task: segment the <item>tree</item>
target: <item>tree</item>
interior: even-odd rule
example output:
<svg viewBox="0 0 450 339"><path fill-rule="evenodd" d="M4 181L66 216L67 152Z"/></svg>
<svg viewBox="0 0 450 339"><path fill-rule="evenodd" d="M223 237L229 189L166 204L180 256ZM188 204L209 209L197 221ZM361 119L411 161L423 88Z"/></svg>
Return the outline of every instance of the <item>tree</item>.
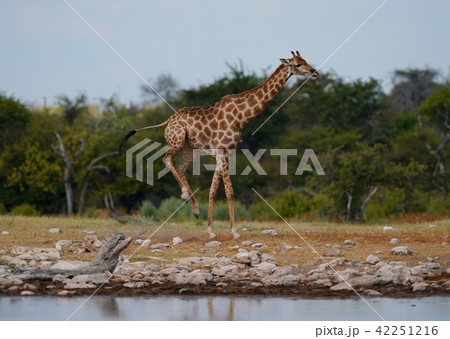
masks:
<svg viewBox="0 0 450 339"><path fill-rule="evenodd" d="M172 75L167 73L163 73L158 76L152 85L153 89L146 84L141 85L142 96L146 102L153 104L158 104L162 102L162 98L167 101L170 101L177 97L179 92L179 84Z"/></svg>
<svg viewBox="0 0 450 339"><path fill-rule="evenodd" d="M0 151L4 150L8 144L11 144L21 136L25 130L31 118L31 113L25 106L23 103L11 96L8 97L0 92L0 129L1 133L0 136L1 140L0 147Z"/></svg>
<svg viewBox="0 0 450 339"><path fill-rule="evenodd" d="M418 111L419 134L420 138L430 154L436 158L436 166L433 175L433 183L445 199L447 194L446 179L446 168L444 151L450 142L450 86L444 86L428 96L420 107ZM425 132L425 120L427 124L429 132Z"/></svg>
<svg viewBox="0 0 450 339"><path fill-rule="evenodd" d="M74 121L84 113L87 112L88 106L87 100L87 96L83 94L79 94L75 99L71 99L65 95L61 95L57 97L57 103L63 110L64 120L69 124L67 125L72 126Z"/></svg>

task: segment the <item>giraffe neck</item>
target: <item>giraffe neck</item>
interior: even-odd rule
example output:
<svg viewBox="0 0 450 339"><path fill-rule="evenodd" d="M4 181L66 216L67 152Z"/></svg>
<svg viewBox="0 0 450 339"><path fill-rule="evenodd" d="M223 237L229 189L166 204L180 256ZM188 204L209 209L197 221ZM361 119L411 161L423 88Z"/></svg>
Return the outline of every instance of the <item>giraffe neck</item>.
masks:
<svg viewBox="0 0 450 339"><path fill-rule="evenodd" d="M288 66L280 65L275 71L264 83L250 91L241 94L247 99L247 108L243 114L243 118L241 122L241 128L248 124L251 120L264 110L264 109L274 98L284 85L291 75Z"/></svg>

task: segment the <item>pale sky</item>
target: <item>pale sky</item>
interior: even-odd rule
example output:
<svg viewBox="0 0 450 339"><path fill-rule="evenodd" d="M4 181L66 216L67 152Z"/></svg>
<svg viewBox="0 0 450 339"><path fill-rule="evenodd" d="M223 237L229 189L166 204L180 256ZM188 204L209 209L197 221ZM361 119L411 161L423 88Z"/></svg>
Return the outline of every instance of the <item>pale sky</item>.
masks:
<svg viewBox="0 0 450 339"><path fill-rule="evenodd" d="M210 1L179 0L165 1L121 0L66 0L146 79L155 79L160 73L170 73L185 88L210 83L228 70L226 63L237 63L240 58L247 69L259 72L269 66L271 71L277 67L280 58L290 57L290 50L298 50L309 63L318 68L384 0L314 0L275 1L271 0L251 1L242 0ZM84 91L92 103L116 93L122 102L142 102L140 86L144 83L62 0L1 0L0 8L0 91L14 95L29 104L42 105L44 95L50 105L58 94L73 96ZM331 69L348 80L372 77L382 80L387 87L393 69L430 66L448 76L450 63L450 0L389 0L322 68L323 72Z"/></svg>

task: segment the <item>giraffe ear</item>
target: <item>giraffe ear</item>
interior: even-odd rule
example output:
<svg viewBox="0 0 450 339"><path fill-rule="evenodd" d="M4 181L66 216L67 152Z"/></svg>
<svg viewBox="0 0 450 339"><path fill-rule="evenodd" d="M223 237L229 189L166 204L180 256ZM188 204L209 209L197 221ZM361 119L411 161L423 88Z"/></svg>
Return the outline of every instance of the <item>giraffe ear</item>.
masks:
<svg viewBox="0 0 450 339"><path fill-rule="evenodd" d="M289 60L287 59L280 59L280 60L283 65L289 65Z"/></svg>

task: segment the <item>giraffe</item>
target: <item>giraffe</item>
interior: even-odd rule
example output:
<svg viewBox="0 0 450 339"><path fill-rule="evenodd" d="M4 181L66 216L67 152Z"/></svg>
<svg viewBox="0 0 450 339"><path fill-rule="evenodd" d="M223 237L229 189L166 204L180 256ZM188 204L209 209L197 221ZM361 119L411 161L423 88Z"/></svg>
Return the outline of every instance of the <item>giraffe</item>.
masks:
<svg viewBox="0 0 450 339"><path fill-rule="evenodd" d="M194 217L199 218L199 207L186 178L185 172L194 160L194 149L204 150L216 159L216 166L209 193L209 199L207 225L207 231L210 238L216 237L212 229L214 199L221 179L223 181L228 204L230 221L230 230L236 240L240 238L235 226L234 209L233 204L234 194L229 172L229 160L230 150L236 149L240 144L242 140L241 130L269 104L287 81L293 75L300 75L316 77L320 74L303 59L298 51L295 53L291 51L293 57L289 59L280 59L281 63L272 75L261 85L241 93L228 95L215 103L210 105L182 108L177 111L164 122L158 125L144 127L129 132L122 140L119 148L119 152L128 139L138 131L165 126L165 138L169 149L164 157L163 161L173 174L181 188L181 198L192 203ZM173 157L182 149L182 157L175 167L173 163Z"/></svg>

